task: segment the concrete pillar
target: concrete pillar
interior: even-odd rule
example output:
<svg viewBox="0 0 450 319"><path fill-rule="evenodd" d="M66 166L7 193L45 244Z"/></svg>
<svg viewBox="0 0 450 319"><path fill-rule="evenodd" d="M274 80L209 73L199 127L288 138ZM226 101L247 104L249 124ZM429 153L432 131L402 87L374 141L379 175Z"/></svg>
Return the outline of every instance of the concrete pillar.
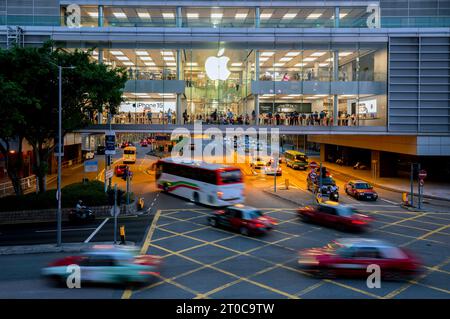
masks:
<svg viewBox="0 0 450 319"><path fill-rule="evenodd" d="M181 125L179 124L183 124L182 117L182 105L181 94L177 94L176 107L176 124Z"/></svg>
<svg viewBox="0 0 450 319"><path fill-rule="evenodd" d="M259 95L257 94L254 95L255 101L255 105L254 109L255 111L255 121L256 123L254 124L258 125L260 124L259 121L260 110L259 107Z"/></svg>
<svg viewBox="0 0 450 319"><path fill-rule="evenodd" d="M334 22L334 24L335 28L339 28L340 26L340 7L335 7Z"/></svg>
<svg viewBox="0 0 450 319"><path fill-rule="evenodd" d="M260 75L260 53L258 49L255 53L255 81L259 81ZM255 109L254 107L256 120L256 125L259 125L259 117L260 113L259 104L259 95L257 94L254 95L255 99Z"/></svg>
<svg viewBox="0 0 450 319"><path fill-rule="evenodd" d="M176 111L176 124L182 124L182 107L181 94L177 94ZM182 79L181 50L179 49L177 50L176 59L176 65L177 63L176 70L176 74L177 80L181 80ZM177 15L178 13L178 8L182 9L179 6L177 9Z"/></svg>
<svg viewBox="0 0 450 319"><path fill-rule="evenodd" d="M176 10L176 27L177 27L181 28L182 26L183 21L182 12L182 7L177 7Z"/></svg>
<svg viewBox="0 0 450 319"><path fill-rule="evenodd" d="M255 10L255 27L258 28L260 27L260 7L256 7Z"/></svg>
<svg viewBox="0 0 450 319"><path fill-rule="evenodd" d="M98 8L98 25L99 27L103 27L104 25L104 9L103 5L99 5Z"/></svg>
<svg viewBox="0 0 450 319"><path fill-rule="evenodd" d="M339 118L338 113L339 106L338 95L334 95L333 98L333 126L337 126Z"/></svg>
<svg viewBox="0 0 450 319"><path fill-rule="evenodd" d="M325 162L326 160L326 144L321 143L320 146L320 160L321 162Z"/></svg>
<svg viewBox="0 0 450 319"><path fill-rule="evenodd" d="M334 49L333 54L333 77L332 81L338 82L339 80L339 51ZM334 95L333 98L333 125L336 126L338 125L338 95Z"/></svg>
<svg viewBox="0 0 450 319"><path fill-rule="evenodd" d="M371 168L372 178L375 179L380 177L381 176L380 171L381 166L380 163L380 151L372 150L371 151Z"/></svg>

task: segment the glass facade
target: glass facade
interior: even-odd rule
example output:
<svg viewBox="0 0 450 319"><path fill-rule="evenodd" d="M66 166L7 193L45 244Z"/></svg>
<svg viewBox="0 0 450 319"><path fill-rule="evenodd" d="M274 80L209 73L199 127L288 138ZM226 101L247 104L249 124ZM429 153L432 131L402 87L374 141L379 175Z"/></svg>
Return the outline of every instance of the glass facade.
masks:
<svg viewBox="0 0 450 319"><path fill-rule="evenodd" d="M430 9L424 8L420 13L420 8L410 9L409 5L405 9L391 8L389 1L381 1L379 9L379 24L374 26L373 11L367 6L311 7L186 7L166 6L162 7L130 6L122 7L102 5L98 6L81 5L81 27L109 26L114 27L202 27L223 28L228 27L261 28L361 28L384 27L388 28L421 27L450 27L450 9L444 4L438 8ZM37 17L30 22L28 18L26 23L36 25L55 24L48 22L60 20L59 25L66 26L70 24L70 13L65 6L61 6L61 17ZM0 22L12 24L25 19L18 16L5 16ZM408 4L410 1L401 1Z"/></svg>
<svg viewBox="0 0 450 319"><path fill-rule="evenodd" d="M129 79L124 90L124 102L118 115L113 119L117 123L191 123L195 120L218 123L230 123L304 125L342 125L387 126L388 112L387 103L397 103L394 90L387 98L388 85L388 65L396 66L406 61L395 61L396 53L388 56L389 39L376 38L378 33L374 32L374 40L355 41L339 34L360 32L356 29L394 27L427 27L450 26L450 9L440 0L437 6L426 0L419 5L417 1L379 1L379 22L368 0L367 6L346 3L341 6L303 6L288 0L258 7L236 1L236 6L210 6L194 1L188 6L169 0L164 6L138 5L113 6L110 2L86 5L81 2L79 25L73 18L73 7L59 4L56 10L56 23L50 23L51 10L42 18L38 15L21 18L9 13L3 16L0 6L0 22L10 24L17 20L25 25L57 25L73 29L79 27L83 31L105 32L105 37L80 41L60 40L61 44L69 48L94 48L92 59L111 66L126 68ZM277 29L298 28L299 39L289 44L282 40L290 31L282 30L278 41ZM166 33L186 32L190 32L188 38L180 42L165 40ZM140 29L157 38L140 42L135 36ZM330 29L330 35L314 38L315 30L322 36L325 28ZM132 28L133 35L127 40L125 28ZM245 38L238 39L241 32L245 32ZM336 28L348 29L344 31L331 30ZM420 99L424 100L425 94L421 92ZM390 112L389 116L396 116L396 112ZM400 83L409 82L402 78ZM258 38L259 32L265 35Z"/></svg>
<svg viewBox="0 0 450 319"><path fill-rule="evenodd" d="M177 123L177 114L183 123L192 123L195 119L208 123L238 123L276 125L352 125L385 126L387 115L387 49L386 44L303 43L289 46L273 43L263 48L253 48L251 43L242 44L206 42L189 47L173 45L153 45L150 49L141 44L135 44L135 48L121 48L116 42L107 48L95 48L92 53L92 59L111 66L124 68L128 74L129 80L124 91L124 102L118 115L114 119L114 123L136 123L140 124Z"/></svg>

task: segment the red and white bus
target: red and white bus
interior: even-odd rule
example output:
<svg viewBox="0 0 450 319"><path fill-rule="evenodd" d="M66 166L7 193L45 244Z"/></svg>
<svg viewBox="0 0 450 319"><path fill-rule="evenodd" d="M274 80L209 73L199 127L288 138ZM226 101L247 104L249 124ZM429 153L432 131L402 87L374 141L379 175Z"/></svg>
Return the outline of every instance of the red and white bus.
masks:
<svg viewBox="0 0 450 319"><path fill-rule="evenodd" d="M194 202L214 206L226 206L244 202L244 187L242 171L239 168L220 164L211 164L199 161L181 162L175 161L171 158L160 159L156 164L156 179L157 187L165 192L177 195L188 199Z"/></svg>

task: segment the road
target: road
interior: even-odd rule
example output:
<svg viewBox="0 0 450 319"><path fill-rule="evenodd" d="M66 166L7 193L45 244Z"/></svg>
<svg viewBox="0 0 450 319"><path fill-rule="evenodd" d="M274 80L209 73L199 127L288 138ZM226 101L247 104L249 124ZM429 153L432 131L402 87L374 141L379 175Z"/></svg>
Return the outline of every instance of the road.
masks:
<svg viewBox="0 0 450 319"><path fill-rule="evenodd" d="M139 161L131 168L135 173L133 179L133 192L145 198L146 208L144 214L119 219L127 228L127 239L142 247L142 252L163 256L163 266L159 280L155 283L136 289L129 289L106 287L93 287L78 289L54 288L47 285L40 277L40 268L64 254L40 254L16 256L0 256L1 271L0 276L0 298L221 298L387 298L450 298L450 213L441 210L444 203L432 200L430 210L423 212L410 212L400 207L400 194L379 189L380 199L375 202L360 202L344 194L343 185L346 181L338 175L334 176L340 188L341 202L351 205L376 218L372 229L363 235L343 232L315 225L301 223L295 213L297 205L268 193L268 189L273 188L274 177L254 173L246 163L239 165L245 173L246 195L246 204L257 207L280 221L275 230L265 236L248 237L223 229L210 228L205 217L211 212L211 208L200 206L175 196L159 193L154 186L154 175L146 169L156 160L139 147ZM296 267L297 252L303 248L322 246L332 240L341 237L356 237L383 238L411 250L421 258L425 266L423 275L408 282L383 282L380 289L369 289L364 279L316 279L305 274ZM52 223L29 225L15 225L0 229L0 243L5 244L51 242L55 235L52 230ZM64 224L63 241L68 242L80 242L90 238L90 242L112 240L112 220L105 221L101 219L79 230L69 230L72 226ZM312 194L306 190L306 172L286 168L283 163L283 176L276 178L280 188L287 177L300 202L307 203L312 200ZM81 172L75 169L70 178L79 180ZM123 181L115 178L113 182L123 187ZM95 235L91 235L101 226Z"/></svg>

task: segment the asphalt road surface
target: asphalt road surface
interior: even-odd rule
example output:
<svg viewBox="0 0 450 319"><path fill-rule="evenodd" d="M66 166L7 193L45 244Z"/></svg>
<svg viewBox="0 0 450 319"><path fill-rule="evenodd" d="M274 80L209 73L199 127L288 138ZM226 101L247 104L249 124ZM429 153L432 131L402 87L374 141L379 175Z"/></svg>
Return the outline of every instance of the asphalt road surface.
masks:
<svg viewBox="0 0 450 319"><path fill-rule="evenodd" d="M411 212L400 207L400 194L379 189L380 200L373 202L360 202L344 194L342 185L347 181L338 175L334 176L340 188L341 202L351 205L375 218L373 227L364 234L347 233L315 225L301 223L295 213L297 205L265 192L273 186L274 177L253 172L247 163L239 165L245 173L246 193L246 204L257 207L281 222L272 232L264 236L245 237L231 231L209 227L206 218L212 211L210 207L198 206L181 198L161 193L155 189L153 173L148 169L156 159L147 156L139 148L139 159L132 169L135 173L132 186L135 193L145 198L146 206L142 215L121 218L119 224L125 224L127 231L127 239L142 247L142 252L163 256L163 265L160 278L156 282L137 289L128 289L109 287L83 287L79 289L53 288L40 278L40 269L53 260L65 254L41 254L0 256L0 298L219 298L387 298L450 298L450 213L446 212L444 202L431 201L429 210L421 212ZM322 246L334 239L342 237L358 237L381 238L410 250L421 258L425 266L423 274L412 280L404 282L382 282L381 288L368 289L365 279L319 279L308 276L295 266L299 249ZM16 225L0 228L0 244L5 245L24 243L53 242L55 235L51 222L31 225ZM64 224L63 242L82 242L90 237L90 242L112 240L112 218L100 226L105 221L100 219L91 224L82 226L79 230L70 230L73 226ZM288 177L291 185L298 192L298 201L308 203L312 197L312 193L306 190L306 173L286 168L283 163L283 176L276 178L279 188ZM82 173L74 169L71 178L78 179ZM115 179L118 184L123 187L123 181ZM91 235L100 227L95 236Z"/></svg>

